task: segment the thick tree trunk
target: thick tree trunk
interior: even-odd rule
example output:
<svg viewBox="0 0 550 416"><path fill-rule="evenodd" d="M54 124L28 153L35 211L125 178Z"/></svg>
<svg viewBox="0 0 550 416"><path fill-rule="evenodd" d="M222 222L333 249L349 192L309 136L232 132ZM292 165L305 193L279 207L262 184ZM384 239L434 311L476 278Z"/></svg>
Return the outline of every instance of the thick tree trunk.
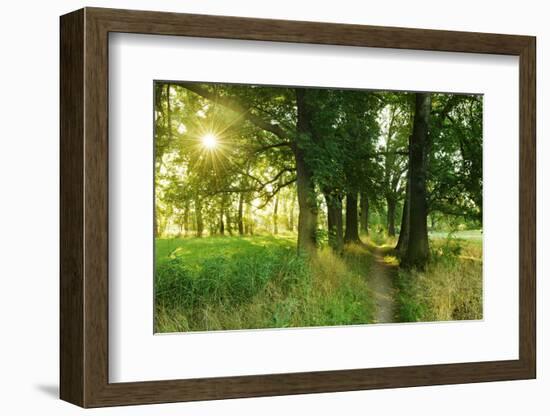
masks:
<svg viewBox="0 0 550 416"><path fill-rule="evenodd" d="M316 246L317 206L316 208L315 196L311 172L306 166L299 148L296 153L297 183L299 211L298 222L298 250L304 253L311 254L315 252Z"/></svg>
<svg viewBox="0 0 550 416"><path fill-rule="evenodd" d="M406 251L408 245L409 223L409 193L410 195L409 186L409 182L407 179L406 190L405 199L404 199L402 215L400 226L400 231L398 241L395 249L401 257Z"/></svg>
<svg viewBox="0 0 550 416"><path fill-rule="evenodd" d="M327 191L324 194L327 207L328 239L330 247L337 253L342 253L343 251L344 240L343 235L343 226L342 203L342 198L338 196L334 195Z"/></svg>
<svg viewBox="0 0 550 416"><path fill-rule="evenodd" d="M390 197L391 198L386 198L387 204L387 224L388 236L393 237L395 236L395 219L396 201L395 199Z"/></svg>
<svg viewBox="0 0 550 416"><path fill-rule="evenodd" d="M196 236L198 237L202 237L204 229L204 224L202 214L202 204L199 198L195 198L195 208L196 230Z"/></svg>
<svg viewBox="0 0 550 416"><path fill-rule="evenodd" d="M403 264L408 267L414 267L423 268L428 258L429 252L427 225L426 167L426 148L428 141L429 123L431 107L431 98L430 94L424 93L416 93L416 107L413 125L413 133L411 137L409 167L410 171L409 224L409 239L406 252L403 260Z"/></svg>
<svg viewBox="0 0 550 416"><path fill-rule="evenodd" d="M298 137L296 142L293 147L295 157L297 181L296 182L299 208L298 227L298 251L307 254L314 254L316 249L317 206L315 190L311 171L305 162L304 151L301 146L300 142L301 136L306 136L311 134L311 115L309 106L306 97L306 90L298 88L296 90L297 114L297 125Z"/></svg>
<svg viewBox="0 0 550 416"><path fill-rule="evenodd" d="M369 211L369 203L367 195L364 191L363 193L360 194L360 231L365 234L368 235L369 231L368 225Z"/></svg>
<svg viewBox="0 0 550 416"><path fill-rule="evenodd" d="M358 230L358 208L357 193L350 192L346 196L346 224L345 235L344 239L345 243L359 243L360 241Z"/></svg>
<svg viewBox="0 0 550 416"><path fill-rule="evenodd" d="M238 227L238 231L240 236L244 235L243 213L243 209L244 201L243 192L239 194L238 208L237 219Z"/></svg>

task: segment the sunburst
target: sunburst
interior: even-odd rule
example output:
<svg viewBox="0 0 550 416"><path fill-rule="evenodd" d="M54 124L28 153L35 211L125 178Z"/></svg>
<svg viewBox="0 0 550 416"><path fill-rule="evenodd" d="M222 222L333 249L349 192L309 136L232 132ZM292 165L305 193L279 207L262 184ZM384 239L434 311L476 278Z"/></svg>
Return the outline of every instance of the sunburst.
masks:
<svg viewBox="0 0 550 416"><path fill-rule="evenodd" d="M208 134L203 135L200 140L203 147L208 150L213 150L218 147L219 143L219 139L218 138L215 134L211 133L206 133Z"/></svg>

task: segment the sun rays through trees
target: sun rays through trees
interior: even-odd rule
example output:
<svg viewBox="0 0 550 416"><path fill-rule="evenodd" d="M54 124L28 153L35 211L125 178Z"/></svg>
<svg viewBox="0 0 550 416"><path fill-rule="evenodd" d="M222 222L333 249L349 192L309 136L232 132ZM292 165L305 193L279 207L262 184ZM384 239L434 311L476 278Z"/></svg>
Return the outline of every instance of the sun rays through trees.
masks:
<svg viewBox="0 0 550 416"><path fill-rule="evenodd" d="M378 245L385 244L400 265L399 273L386 269L396 293L408 286L402 282L417 279L419 273L430 274L439 258L434 249L464 230L482 230L482 95L393 92L181 82L155 82L155 178L156 294L156 325L158 331L191 330L368 323L376 321L376 306L368 273L385 273L383 262L375 267ZM445 254L461 261L458 252ZM471 275L481 280L481 272L477 269Z"/></svg>

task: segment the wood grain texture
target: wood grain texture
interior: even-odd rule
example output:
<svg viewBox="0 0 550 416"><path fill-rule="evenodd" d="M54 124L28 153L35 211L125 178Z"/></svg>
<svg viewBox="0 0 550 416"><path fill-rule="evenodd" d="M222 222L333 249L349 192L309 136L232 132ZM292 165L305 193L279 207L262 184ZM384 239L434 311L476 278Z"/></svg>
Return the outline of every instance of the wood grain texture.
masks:
<svg viewBox="0 0 550 416"><path fill-rule="evenodd" d="M520 169L519 194L520 198L519 215L519 234L520 242L519 246L520 322L519 334L520 340L520 359L528 369L532 378L536 378L536 41L533 37L520 54L520 97L519 110L520 118L519 145Z"/></svg>
<svg viewBox="0 0 550 416"><path fill-rule="evenodd" d="M84 65L84 11L78 11L61 19L60 26L60 196L60 398L79 405L84 405L83 379L85 372L83 357L84 339L84 323L83 306L84 302L83 275L84 234L83 223L84 212L82 208L84 193L83 175L84 169L83 147L84 129L83 97L84 87L83 69Z"/></svg>
<svg viewBox="0 0 550 416"><path fill-rule="evenodd" d="M215 38L258 40L267 41L288 42L405 49L434 50L440 51L519 55L520 51L528 44L530 38L525 36L402 28L296 21L203 15L93 8L87 8L86 11L102 24L105 29L112 32L138 33Z"/></svg>
<svg viewBox="0 0 550 416"><path fill-rule="evenodd" d="M88 8L61 17L61 335L61 398L81 406L90 407L311 393L534 378L536 374L535 295L535 155L535 38L523 36L380 27L137 11ZM285 42L290 42L455 52L516 55L520 57L520 190L520 268L519 272L520 298L520 356L518 360L334 371L126 383L109 383L108 378L108 39L108 32L119 32Z"/></svg>
<svg viewBox="0 0 550 416"><path fill-rule="evenodd" d="M86 407L97 401L108 380L108 225L109 218L108 211L108 33L100 27L101 23L85 10L85 46L84 57L86 64L84 70L85 89L84 93L85 107L84 150L85 167L84 182L85 186L84 207L85 214L84 218L85 246L84 268L85 312L84 331L86 335L84 354L86 367L84 392Z"/></svg>

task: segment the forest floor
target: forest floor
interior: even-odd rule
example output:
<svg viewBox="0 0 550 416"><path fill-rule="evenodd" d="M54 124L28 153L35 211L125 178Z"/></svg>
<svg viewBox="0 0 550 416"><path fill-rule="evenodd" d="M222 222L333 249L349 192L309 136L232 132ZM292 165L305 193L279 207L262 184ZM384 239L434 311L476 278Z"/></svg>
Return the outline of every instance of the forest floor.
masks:
<svg viewBox="0 0 550 416"><path fill-rule="evenodd" d="M442 238L436 235L431 240L432 255L425 271L405 270L399 268L393 249L395 241L373 235L363 239L363 243L347 245L343 256L337 255L327 247L321 248L317 256L310 260L296 255L295 236L266 236L240 237L170 238L158 239L156 244L155 311L155 327L157 332L176 332L239 329L353 325L374 323L418 322L482 319L482 238Z"/></svg>
<svg viewBox="0 0 550 416"><path fill-rule="evenodd" d="M376 308L374 319L376 323L391 323L396 322L395 317L395 300L394 279L398 269L398 265L389 254L391 248L380 246L370 246L374 261L367 277L367 283L374 296Z"/></svg>

